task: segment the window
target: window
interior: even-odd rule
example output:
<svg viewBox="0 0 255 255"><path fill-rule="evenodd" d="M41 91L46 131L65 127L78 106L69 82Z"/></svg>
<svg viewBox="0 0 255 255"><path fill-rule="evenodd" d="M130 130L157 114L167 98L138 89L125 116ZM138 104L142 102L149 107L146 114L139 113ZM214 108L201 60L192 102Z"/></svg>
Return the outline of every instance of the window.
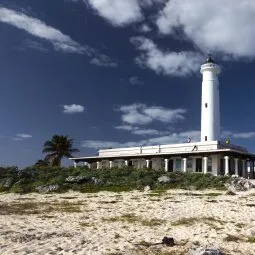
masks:
<svg viewBox="0 0 255 255"><path fill-rule="evenodd" d="M207 136L205 136L205 141L207 141Z"/></svg>
<svg viewBox="0 0 255 255"><path fill-rule="evenodd" d="M208 157L208 167L207 171L210 172L212 172L212 157Z"/></svg>
<svg viewBox="0 0 255 255"><path fill-rule="evenodd" d="M208 106L207 102L206 104L205 102L205 108L209 107Z"/></svg>
<svg viewBox="0 0 255 255"><path fill-rule="evenodd" d="M187 163L187 169L190 171L192 171L193 167L193 159L192 158L188 158Z"/></svg>
<svg viewBox="0 0 255 255"><path fill-rule="evenodd" d="M176 159L175 164L175 169L176 171L180 171L181 169L181 159Z"/></svg>

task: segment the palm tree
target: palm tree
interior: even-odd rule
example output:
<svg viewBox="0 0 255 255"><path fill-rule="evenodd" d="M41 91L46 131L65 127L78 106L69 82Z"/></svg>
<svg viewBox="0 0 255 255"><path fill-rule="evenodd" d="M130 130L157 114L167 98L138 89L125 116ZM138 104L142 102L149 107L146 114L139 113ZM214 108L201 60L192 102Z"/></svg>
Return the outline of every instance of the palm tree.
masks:
<svg viewBox="0 0 255 255"><path fill-rule="evenodd" d="M51 162L51 166L60 166L61 164L61 160L65 157L70 158L68 157L72 157L72 153L77 152L79 152L79 150L75 148L73 148L73 139L71 139L67 136L58 135L54 135L50 141L46 141L44 145L43 153L47 153L45 159L49 160Z"/></svg>
<svg viewBox="0 0 255 255"><path fill-rule="evenodd" d="M34 167L49 167L50 165L49 159L48 161L45 157L45 159L41 159L37 161L36 162L34 165Z"/></svg>

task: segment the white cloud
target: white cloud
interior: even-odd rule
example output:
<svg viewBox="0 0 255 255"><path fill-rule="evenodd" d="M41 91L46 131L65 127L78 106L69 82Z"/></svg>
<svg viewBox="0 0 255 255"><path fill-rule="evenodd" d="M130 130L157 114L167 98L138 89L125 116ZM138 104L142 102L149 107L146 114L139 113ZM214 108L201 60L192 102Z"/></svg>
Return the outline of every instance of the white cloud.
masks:
<svg viewBox="0 0 255 255"><path fill-rule="evenodd" d="M85 3L89 3L92 8L97 11L98 15L105 19L114 26L125 26L131 23L138 22L144 19L143 11L142 9L147 7L151 7L155 4L164 2L166 0L83 0Z"/></svg>
<svg viewBox="0 0 255 255"><path fill-rule="evenodd" d="M139 127L127 125L123 125L119 126L116 126L115 129L120 130L127 131L131 131L132 134L137 135L147 136L156 135L164 135L169 134L169 131L161 131L153 129L140 129Z"/></svg>
<svg viewBox="0 0 255 255"><path fill-rule="evenodd" d="M71 114L76 113L80 113L84 112L84 107L80 105L73 104L71 105L63 105L63 113Z"/></svg>
<svg viewBox="0 0 255 255"><path fill-rule="evenodd" d="M90 62L91 64L96 65L102 67L117 67L118 65L117 63L112 61L108 56L101 54L102 55L98 55L98 56L93 58Z"/></svg>
<svg viewBox="0 0 255 255"><path fill-rule="evenodd" d="M27 48L43 52L48 52L48 50L45 46L44 48L44 45L36 41L28 39L27 39L23 41L23 46L22 48L23 50Z"/></svg>
<svg viewBox="0 0 255 255"><path fill-rule="evenodd" d="M255 55L255 1L253 0L224 0L226 1L218 0L211 1L199 0L194 1L186 0L168 0L168 1L163 10L158 14L157 25L161 33L175 35L176 31L182 31L185 38L191 41L205 53L221 53L235 57L254 57Z"/></svg>
<svg viewBox="0 0 255 255"><path fill-rule="evenodd" d="M143 33L147 33L152 31L152 29L149 25L145 24L142 24L139 28L138 30Z"/></svg>
<svg viewBox="0 0 255 255"><path fill-rule="evenodd" d="M250 139L255 138L255 132L249 132L245 133L237 133L231 135L235 138Z"/></svg>
<svg viewBox="0 0 255 255"><path fill-rule="evenodd" d="M131 131L136 130L139 128L128 125L122 125L121 126L117 126L114 128L118 130Z"/></svg>
<svg viewBox="0 0 255 255"><path fill-rule="evenodd" d="M83 46L76 42L70 37L64 34L60 31L46 24L42 21L36 18L29 17L29 16L23 13L12 10L5 8L0 8L0 21L6 23L15 27L23 30L32 35L48 41L53 44L56 50L57 50L69 53L73 53L86 54L90 55L93 50L87 46Z"/></svg>
<svg viewBox="0 0 255 255"><path fill-rule="evenodd" d="M32 138L32 135L29 134L19 133L15 135L16 136L11 139L14 141L23 141L27 139Z"/></svg>
<svg viewBox="0 0 255 255"><path fill-rule="evenodd" d="M133 85L139 85L144 84L142 81L141 82L137 76L134 76L129 78L129 83Z"/></svg>
<svg viewBox="0 0 255 255"><path fill-rule="evenodd" d="M126 1L116 0L88 0L88 1L92 8L96 10L100 16L104 18L113 25L116 26L123 26L133 22L139 21L143 19L143 15L141 11L141 8L138 2L138 0L130 0Z"/></svg>
<svg viewBox="0 0 255 255"><path fill-rule="evenodd" d="M98 141L94 140L82 141L81 144L82 147L97 149L104 148L116 148L127 147L144 146L149 145L168 144L181 143L186 142L188 138L192 138L191 139L192 142L197 141L199 141L200 137L200 131L188 131L177 134L179 133L174 133L166 136L162 136L151 138L147 140L142 140L134 142L135 141L131 142L122 143L111 141Z"/></svg>
<svg viewBox="0 0 255 255"><path fill-rule="evenodd" d="M251 139L255 138L255 132L246 132L236 133L229 131L224 131L221 136L223 139L227 137L231 137L239 139Z"/></svg>
<svg viewBox="0 0 255 255"><path fill-rule="evenodd" d="M135 37L131 38L131 41L138 50L142 52L140 56L136 58L136 63L141 67L146 67L153 70L158 74L161 74L175 76L186 76L198 71L202 60L202 56L198 53L193 52L189 51L173 52L169 52L160 50L155 43L151 40L147 38L141 36L139 37Z"/></svg>
<svg viewBox="0 0 255 255"><path fill-rule="evenodd" d="M97 50L87 45L83 45L73 40L70 36L66 35L59 30L53 27L48 25L42 21L36 18L31 17L26 14L9 9L0 7L0 22L8 24L25 31L30 34L36 37L43 39L52 44L54 49L61 52L67 53L71 53L82 54L93 57L91 63L99 66L106 67L114 67L118 65L104 54L100 54ZM41 43L30 40L27 40L27 47L42 51L46 51L45 47Z"/></svg>
<svg viewBox="0 0 255 255"><path fill-rule="evenodd" d="M144 104L134 104L125 106L120 106L118 110L122 112L122 121L129 124L134 125L143 125L148 124L154 121L159 121L165 123L174 123L185 119L184 114L186 113L186 109L169 109L157 106L154 106L150 107Z"/></svg>
<svg viewBox="0 0 255 255"><path fill-rule="evenodd" d="M27 139L28 138L32 138L32 135L19 133L20 134L16 134L17 137Z"/></svg>
<svg viewBox="0 0 255 255"><path fill-rule="evenodd" d="M157 135L165 135L169 133L169 131L161 131L153 129L140 129L132 131L133 134L138 135L146 136Z"/></svg>

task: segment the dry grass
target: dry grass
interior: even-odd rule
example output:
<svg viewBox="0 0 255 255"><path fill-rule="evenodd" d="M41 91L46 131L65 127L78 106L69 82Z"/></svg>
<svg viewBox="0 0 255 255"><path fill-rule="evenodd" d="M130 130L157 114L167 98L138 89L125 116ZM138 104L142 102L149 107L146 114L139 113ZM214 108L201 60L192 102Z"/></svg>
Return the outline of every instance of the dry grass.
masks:
<svg viewBox="0 0 255 255"><path fill-rule="evenodd" d="M252 236L248 237L248 238L247 242L251 243L255 243L255 236Z"/></svg>
<svg viewBox="0 0 255 255"><path fill-rule="evenodd" d="M226 235L228 236L223 239L223 240L227 242L235 242L242 241L242 238L241 238L237 236L231 235Z"/></svg>
<svg viewBox="0 0 255 255"><path fill-rule="evenodd" d="M4 203L0 204L0 215L8 215L12 214L19 215L40 214L45 214L58 212L71 213L75 213L82 212L80 208L80 204L78 203L71 203L65 201L58 203L54 202L50 203L51 202L25 202L19 203L15 202L11 203Z"/></svg>
<svg viewBox="0 0 255 255"><path fill-rule="evenodd" d="M198 223L203 223L209 225L210 225L218 223L223 224L224 222L218 219L211 217L203 217L199 218L192 217L188 218L182 218L177 221L176 221L171 224L173 226L183 225L187 226L191 226Z"/></svg>
<svg viewBox="0 0 255 255"><path fill-rule="evenodd" d="M209 192L211 193L206 193L205 195L210 197L214 197L222 195L222 193L216 192Z"/></svg>
<svg viewBox="0 0 255 255"><path fill-rule="evenodd" d="M134 214L124 214L124 215L113 217L105 219L104 220L111 222L123 222L132 223L136 223L140 224L144 226L150 226L150 227L162 225L164 222L165 224L165 220L155 219L145 219L141 217L137 216Z"/></svg>

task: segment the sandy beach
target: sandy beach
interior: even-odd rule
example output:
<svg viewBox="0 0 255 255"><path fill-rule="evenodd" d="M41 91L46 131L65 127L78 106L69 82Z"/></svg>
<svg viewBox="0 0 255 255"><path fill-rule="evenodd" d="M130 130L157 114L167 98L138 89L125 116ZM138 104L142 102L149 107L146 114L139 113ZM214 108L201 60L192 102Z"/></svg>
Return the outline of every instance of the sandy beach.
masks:
<svg viewBox="0 0 255 255"><path fill-rule="evenodd" d="M200 246L217 247L227 254L236 254L255 255L255 244L251 242L255 236L255 189L251 190L234 195L225 195L225 191L206 190L202 191L170 190L166 192L138 191L118 193L104 192L89 194L70 192L63 194L28 194L24 195L12 194L0 194L0 250L2 255L9 254L84 254L88 255L113 254L187 254L190 248ZM145 246L160 242L164 236L173 237L176 243L175 247L168 247L163 245Z"/></svg>

